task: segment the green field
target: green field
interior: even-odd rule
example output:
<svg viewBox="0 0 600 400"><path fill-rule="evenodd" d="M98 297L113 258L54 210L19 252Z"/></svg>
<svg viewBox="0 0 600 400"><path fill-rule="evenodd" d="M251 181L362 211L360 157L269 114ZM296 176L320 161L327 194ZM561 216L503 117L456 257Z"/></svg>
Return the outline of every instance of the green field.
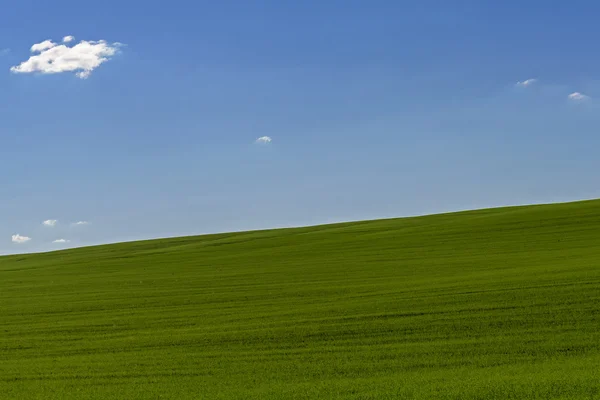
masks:
<svg viewBox="0 0 600 400"><path fill-rule="evenodd" d="M199 236L101 246L43 254L0 257L0 397L8 399L477 399L600 399L600 200L574 203L494 209L412 218L371 221L304 228Z"/></svg>

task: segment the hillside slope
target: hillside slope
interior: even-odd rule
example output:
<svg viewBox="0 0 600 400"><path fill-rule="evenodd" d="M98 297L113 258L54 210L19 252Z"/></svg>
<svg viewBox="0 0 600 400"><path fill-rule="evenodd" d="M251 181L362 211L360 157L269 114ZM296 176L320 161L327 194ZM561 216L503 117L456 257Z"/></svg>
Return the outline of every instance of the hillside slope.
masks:
<svg viewBox="0 0 600 400"><path fill-rule="evenodd" d="M446 399L564 399L600 399L600 200L574 203L495 209L402 219L373 221L303 228L202 236L110 245L52 253L0 258L0 397L12 399L246 399L385 398Z"/></svg>

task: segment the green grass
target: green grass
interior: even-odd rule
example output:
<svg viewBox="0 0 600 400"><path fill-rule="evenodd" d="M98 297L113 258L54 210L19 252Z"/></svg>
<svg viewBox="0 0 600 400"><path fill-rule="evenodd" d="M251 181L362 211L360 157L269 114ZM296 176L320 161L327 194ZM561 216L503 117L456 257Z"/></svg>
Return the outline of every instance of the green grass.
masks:
<svg viewBox="0 0 600 400"><path fill-rule="evenodd" d="M362 222L315 227L190 237L102 246L43 254L0 257L0 398L14 399L401 399L600 399L600 200L574 203L494 209L414 218Z"/></svg>

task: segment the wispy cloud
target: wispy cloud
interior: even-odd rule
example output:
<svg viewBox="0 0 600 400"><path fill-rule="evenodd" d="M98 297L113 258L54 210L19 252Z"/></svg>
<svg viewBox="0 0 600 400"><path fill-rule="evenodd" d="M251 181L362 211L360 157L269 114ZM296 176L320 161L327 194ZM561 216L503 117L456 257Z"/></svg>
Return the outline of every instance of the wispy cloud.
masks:
<svg viewBox="0 0 600 400"><path fill-rule="evenodd" d="M12 242L18 244L22 244L27 242L31 240L31 238L26 236L23 236L19 234L14 234L16 235L12 235Z"/></svg>
<svg viewBox="0 0 600 400"><path fill-rule="evenodd" d="M532 78L526 80L517 82L517 84L516 85L520 87L528 87L536 83L538 79Z"/></svg>
<svg viewBox="0 0 600 400"><path fill-rule="evenodd" d="M11 50L7 48L0 48L0 57L3 56L7 55L9 54Z"/></svg>
<svg viewBox="0 0 600 400"><path fill-rule="evenodd" d="M78 221L71 224L74 226L80 226L87 225L90 223L87 221L82 221L84 220L80 221Z"/></svg>
<svg viewBox="0 0 600 400"><path fill-rule="evenodd" d="M272 138L268 136L264 136L262 137L258 137L260 138L256 139L255 143L260 144L267 144L271 142L272 142Z"/></svg>
<svg viewBox="0 0 600 400"><path fill-rule="evenodd" d="M35 44L29 49L33 54L30 58L17 66L13 66L10 70L14 73L33 73L38 72L44 74L52 74L68 72L75 72L76 76L82 79L89 77L92 71L108 60L118 52L118 49L122 46L119 42L111 44L103 40L97 41L87 41L83 40L73 46L69 47L68 44L74 40L74 36L65 36L63 39L64 44L58 44L50 40L46 40L40 43Z"/></svg>
<svg viewBox="0 0 600 400"><path fill-rule="evenodd" d="M575 92L570 94L569 93L568 98L569 100L579 102L586 101L591 99L590 97L579 92Z"/></svg>
<svg viewBox="0 0 600 400"><path fill-rule="evenodd" d="M56 225L58 221L56 220L51 219L43 221L43 225L48 227L52 227L56 226Z"/></svg>
<svg viewBox="0 0 600 400"><path fill-rule="evenodd" d="M70 240L64 239L56 239L58 240L54 240L53 243L58 244L65 244L70 242Z"/></svg>

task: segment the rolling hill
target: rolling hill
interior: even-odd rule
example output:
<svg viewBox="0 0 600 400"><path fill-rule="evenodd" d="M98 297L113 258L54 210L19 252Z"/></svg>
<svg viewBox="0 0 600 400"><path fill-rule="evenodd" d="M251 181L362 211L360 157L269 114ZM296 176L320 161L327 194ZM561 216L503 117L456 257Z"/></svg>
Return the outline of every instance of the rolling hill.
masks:
<svg viewBox="0 0 600 400"><path fill-rule="evenodd" d="M600 200L571 203L490 209L411 218L370 221L301 228L200 236L117 244L41 254L0 257L0 397L10 399L401 399L599 399L600 391Z"/></svg>

